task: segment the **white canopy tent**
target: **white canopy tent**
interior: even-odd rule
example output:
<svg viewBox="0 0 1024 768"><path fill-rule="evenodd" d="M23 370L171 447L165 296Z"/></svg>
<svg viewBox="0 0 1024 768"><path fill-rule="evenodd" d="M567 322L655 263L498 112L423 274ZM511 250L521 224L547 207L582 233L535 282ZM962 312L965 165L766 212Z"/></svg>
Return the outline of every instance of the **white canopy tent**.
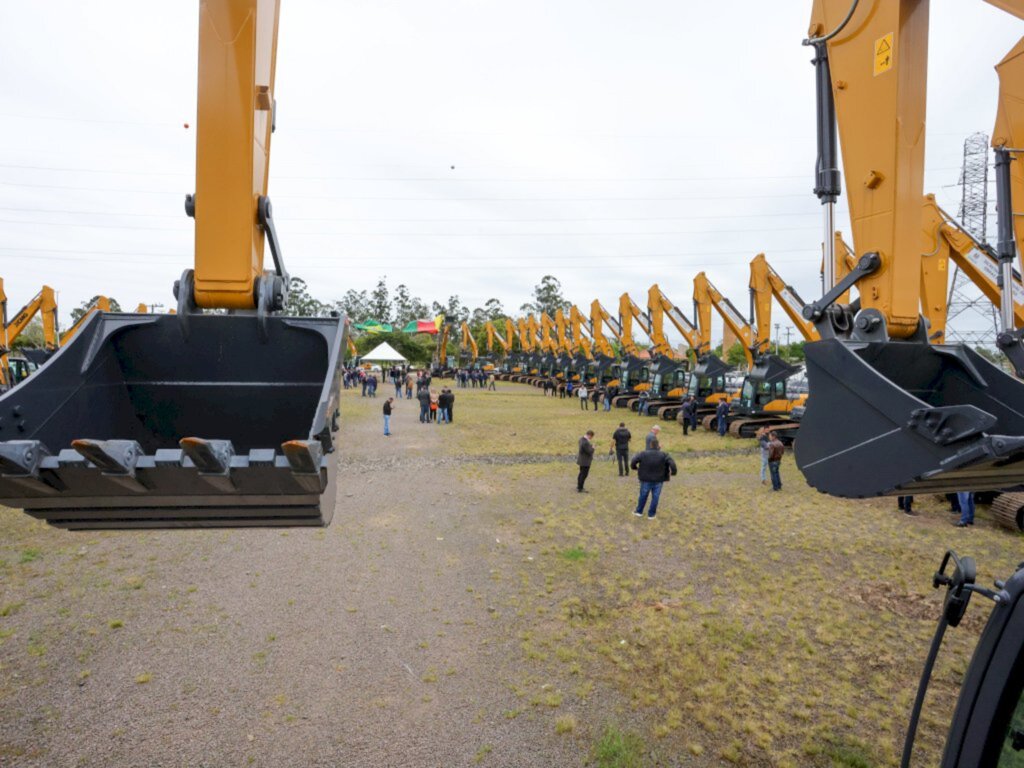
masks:
<svg viewBox="0 0 1024 768"><path fill-rule="evenodd" d="M407 363L407 360L385 341L366 354L361 356L361 362L367 362Z"/></svg>

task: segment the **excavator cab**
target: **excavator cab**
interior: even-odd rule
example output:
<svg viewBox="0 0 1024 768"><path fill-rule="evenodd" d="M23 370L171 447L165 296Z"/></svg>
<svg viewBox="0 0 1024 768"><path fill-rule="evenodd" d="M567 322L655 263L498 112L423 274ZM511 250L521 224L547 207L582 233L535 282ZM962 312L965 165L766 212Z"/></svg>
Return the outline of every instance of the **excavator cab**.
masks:
<svg viewBox="0 0 1024 768"><path fill-rule="evenodd" d="M194 269L186 269L175 287L176 315L92 313L69 342L25 382L0 397L0 505L17 507L56 526L72 529L327 525L333 515L340 373L347 336L346 320L285 317L289 278L284 266L267 189L270 142L276 121L274 83L279 7L275 0L200 0L199 15L196 194L186 196L185 213L195 220ZM263 270L263 256L268 245L275 269Z"/></svg>

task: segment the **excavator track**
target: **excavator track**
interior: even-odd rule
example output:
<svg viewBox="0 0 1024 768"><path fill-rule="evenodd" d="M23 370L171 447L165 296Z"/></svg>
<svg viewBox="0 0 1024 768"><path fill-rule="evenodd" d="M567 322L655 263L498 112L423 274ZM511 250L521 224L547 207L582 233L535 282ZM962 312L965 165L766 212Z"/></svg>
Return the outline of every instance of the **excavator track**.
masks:
<svg viewBox="0 0 1024 768"><path fill-rule="evenodd" d="M1024 531L1024 493L1018 492L1000 494L993 502L991 508L993 519L1002 527L1012 531L1019 532Z"/></svg>

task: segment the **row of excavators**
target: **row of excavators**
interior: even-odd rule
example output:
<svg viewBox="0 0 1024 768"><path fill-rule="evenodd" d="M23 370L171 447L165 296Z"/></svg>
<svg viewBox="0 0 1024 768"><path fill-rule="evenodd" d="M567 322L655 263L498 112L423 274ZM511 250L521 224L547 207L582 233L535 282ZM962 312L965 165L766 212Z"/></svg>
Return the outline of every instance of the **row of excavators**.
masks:
<svg viewBox="0 0 1024 768"><path fill-rule="evenodd" d="M0 277L0 394L23 381L62 346L71 342L91 315L98 312L111 312L111 302L106 296L97 296L79 315L70 328L62 332L58 329L58 309L56 293L52 287L44 285L36 295L9 319L7 294L4 289L4 281ZM12 350L35 318L39 318L43 337L41 346L23 346L14 354ZM147 305L141 303L135 312L147 313Z"/></svg>
<svg viewBox="0 0 1024 768"><path fill-rule="evenodd" d="M588 317L575 307L549 318L526 317L488 328L488 337L502 346L507 376L552 376L619 388L616 405L644 407L668 419L685 391L708 404L725 397L748 403L754 424L800 415L795 460L810 485L827 494L850 497L1024 489L1024 383L964 345L944 344L943 286L951 259L1000 306L999 348L1024 377L1024 333L1016 263L1024 230L1024 218L1014 210L1024 198L1024 39L997 66L1000 90L994 142L999 238L994 246L977 242L924 194L929 0L814 0L807 46L813 51L818 142L814 188L823 208L823 295L806 303L760 258L752 265L753 320L745 319L702 273L695 278L693 323L655 285L645 311L624 295L615 317L595 300ZM327 525L335 510L339 381L348 328L347 319L284 317L290 282L268 192L270 145L278 120L275 80L279 3L274 0L200 0L195 187L183 206L196 225L193 262L174 285L175 314L93 312L38 372L0 396L0 503L68 529ZM994 607L964 680L941 766L1017 765L1024 740L1024 570L989 590L976 585L973 560L947 555L933 581L948 594L910 725L903 765L908 761L929 671L945 628L959 623L972 593L991 599ZM806 339L806 402L789 389L795 372L769 351L769 295L777 298ZM710 313L717 312L742 347L747 369L738 384L709 349ZM848 254L836 246L835 209L845 175L852 230ZM666 316L690 346L685 354L674 351L663 336ZM1024 20L1024 0L988 0L993 5ZM646 354L632 340L633 323L651 339Z"/></svg>

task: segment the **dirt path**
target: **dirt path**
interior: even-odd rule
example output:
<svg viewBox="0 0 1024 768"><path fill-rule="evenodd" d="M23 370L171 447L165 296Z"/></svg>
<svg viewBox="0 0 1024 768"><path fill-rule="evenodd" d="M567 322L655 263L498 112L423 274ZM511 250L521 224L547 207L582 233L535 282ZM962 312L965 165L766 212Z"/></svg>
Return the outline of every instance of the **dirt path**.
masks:
<svg viewBox="0 0 1024 768"><path fill-rule="evenodd" d="M512 690L520 654L509 611L487 597L494 555L503 550L492 513L479 514L472 489L457 479L458 461L431 462L449 451L445 431L458 429L459 408L452 426L418 424L415 403L399 402L389 439L381 435L380 399L369 401L347 394L343 407L345 422L338 509L328 530L123 533L78 536L40 528L43 556L18 566L19 577L0 593L18 627L0 648L0 765L225 766L338 766L579 765L587 751L574 737L554 734L551 715L518 714L522 705Z"/></svg>

